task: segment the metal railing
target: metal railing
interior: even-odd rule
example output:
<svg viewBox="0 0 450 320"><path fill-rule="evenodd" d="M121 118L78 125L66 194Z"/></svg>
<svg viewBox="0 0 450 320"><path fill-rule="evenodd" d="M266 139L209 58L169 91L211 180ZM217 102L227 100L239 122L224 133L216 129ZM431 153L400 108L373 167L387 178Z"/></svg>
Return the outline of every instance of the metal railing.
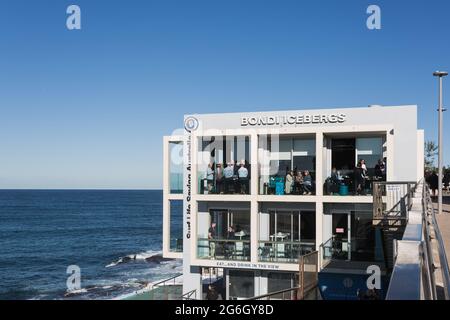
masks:
<svg viewBox="0 0 450 320"><path fill-rule="evenodd" d="M182 276L181 272L180 274L178 274L169 278L162 280L153 284L152 283L152 288L159 286L164 286L168 285L169 282L173 281L173 285L177 284L176 283L176 279Z"/></svg>
<svg viewBox="0 0 450 320"><path fill-rule="evenodd" d="M418 184L409 212L409 220L402 238L403 239L396 242L395 251L395 264L391 277L386 299L389 300L435 300L439 299L437 292L436 276L435 271L437 270L433 252L438 251L439 264L441 271L445 297L447 301L450 296L450 280L449 269L441 234L436 220L435 213L427 184L422 181Z"/></svg>
<svg viewBox="0 0 450 320"><path fill-rule="evenodd" d="M196 299L197 295L197 290L195 289L193 290L192 290L183 294L182 296L181 294L181 300L198 300Z"/></svg>
<svg viewBox="0 0 450 320"><path fill-rule="evenodd" d="M250 261L250 240L246 239L238 240L240 239L216 239L198 238L198 243L197 247L199 259L214 259L221 260L244 261Z"/></svg>
<svg viewBox="0 0 450 320"><path fill-rule="evenodd" d="M248 300L316 300L320 299L320 293L318 287L318 271L319 255L318 251L313 251L313 252L300 256L299 261L299 275L298 279L299 285L294 287L280 290L245 299Z"/></svg>
<svg viewBox="0 0 450 320"><path fill-rule="evenodd" d="M302 242L298 241L259 241L258 253L258 257L259 261L266 262L297 263L300 257L315 250L315 241Z"/></svg>
<svg viewBox="0 0 450 320"><path fill-rule="evenodd" d="M411 201L417 183L408 181L404 182L395 181L391 182L381 181L373 181L373 219L382 219L389 216L394 217L403 217L407 219L406 213L410 210L412 202Z"/></svg>
<svg viewBox="0 0 450 320"><path fill-rule="evenodd" d="M427 223L427 227L429 228L430 224L433 226L434 232L434 239L435 237L437 247L439 260L439 264L441 271L445 299L450 301L450 271L447 258L443 239L437 222L436 215L436 211L433 206L430 192L429 187L425 182L423 191L424 195L424 209L430 223ZM429 232L430 236L432 234ZM434 269L434 263L433 266Z"/></svg>

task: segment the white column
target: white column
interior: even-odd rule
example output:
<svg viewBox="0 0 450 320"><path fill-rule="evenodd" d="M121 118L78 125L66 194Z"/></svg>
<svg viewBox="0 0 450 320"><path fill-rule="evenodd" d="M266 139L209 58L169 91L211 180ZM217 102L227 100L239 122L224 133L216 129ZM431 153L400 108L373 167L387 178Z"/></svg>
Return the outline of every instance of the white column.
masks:
<svg viewBox="0 0 450 320"><path fill-rule="evenodd" d="M165 136L163 138L163 256L168 256L170 249L170 205L168 197L170 189L170 176L169 172L170 168L169 143L169 137Z"/></svg>
<svg viewBox="0 0 450 320"><path fill-rule="evenodd" d="M323 161L323 132L317 132L315 137L316 141L316 193L317 197L316 206L316 250L319 250L320 246L324 242L323 235L323 170L324 166L326 166L326 162ZM319 261L322 259L319 256ZM322 253L319 251L319 255ZM318 268L321 268L320 264Z"/></svg>
<svg viewBox="0 0 450 320"><path fill-rule="evenodd" d="M394 155L395 157L394 150L394 135L395 133L393 129L392 130L388 130L386 133L386 146L387 150L386 171L386 181L394 181L397 179L394 173L395 173L394 163Z"/></svg>
<svg viewBox="0 0 450 320"><path fill-rule="evenodd" d="M416 181L420 181L424 176L424 130L418 130L417 133L417 170Z"/></svg>
<svg viewBox="0 0 450 320"><path fill-rule="evenodd" d="M323 239L323 221L324 223L323 214L323 202L321 201L317 201L316 204L316 250L319 250L320 246L327 239Z"/></svg>
<svg viewBox="0 0 450 320"><path fill-rule="evenodd" d="M197 299L201 299L202 295L202 288L200 267L191 266L191 260L196 257L197 235L196 221L197 211L197 204L196 195L198 190L197 173L197 157L198 153L197 142L197 136L192 133L191 147L190 145L191 157L191 198L190 205L191 210L189 215L190 219L187 219L186 204L187 206L187 185L188 179L186 171L184 175L184 189L183 224L183 275L183 294L191 291L196 290ZM184 156L184 161L185 167L188 163L188 153L189 149L186 138L183 150ZM187 238L188 228L188 222L190 222L190 239Z"/></svg>
<svg viewBox="0 0 450 320"><path fill-rule="evenodd" d="M251 144L250 148L251 158L251 180L250 184L251 194L251 206L250 210L251 232L251 241L250 245L251 251L251 263L257 263L258 259L258 239L259 235L258 224L258 204L257 200L259 175L258 168L258 137L256 133L252 133L250 138Z"/></svg>
<svg viewBox="0 0 450 320"><path fill-rule="evenodd" d="M315 149L316 157L316 195L319 196L323 196L323 181L324 183L323 174L323 169L325 165L326 167L326 162L323 161L323 132L316 132L315 141L316 139L316 145Z"/></svg>

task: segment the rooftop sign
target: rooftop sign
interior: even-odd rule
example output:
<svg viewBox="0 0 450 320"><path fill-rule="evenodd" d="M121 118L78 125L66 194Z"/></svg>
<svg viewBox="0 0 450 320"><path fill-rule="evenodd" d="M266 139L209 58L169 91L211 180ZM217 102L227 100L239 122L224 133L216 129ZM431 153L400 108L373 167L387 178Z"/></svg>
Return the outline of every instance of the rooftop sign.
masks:
<svg viewBox="0 0 450 320"><path fill-rule="evenodd" d="M282 125L314 124L333 123L342 123L346 121L346 115L341 113L333 113L329 114L316 114L296 115L274 116L263 116L245 117L241 117L241 126L259 126Z"/></svg>

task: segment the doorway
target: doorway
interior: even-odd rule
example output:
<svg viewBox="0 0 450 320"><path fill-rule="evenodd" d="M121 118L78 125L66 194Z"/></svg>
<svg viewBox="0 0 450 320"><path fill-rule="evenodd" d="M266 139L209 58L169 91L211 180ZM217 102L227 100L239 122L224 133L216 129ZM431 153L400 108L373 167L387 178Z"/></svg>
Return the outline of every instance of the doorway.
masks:
<svg viewBox="0 0 450 320"><path fill-rule="evenodd" d="M372 222L372 217L370 213L364 213L352 211L347 212L332 213L332 228L334 258L343 260L362 261L373 261L374 257L375 243L375 231Z"/></svg>
<svg viewBox="0 0 450 320"><path fill-rule="evenodd" d="M355 166L356 145L354 137L353 139L332 139L332 153L331 157L332 161L332 169L334 166L337 170L342 171L352 170Z"/></svg>
<svg viewBox="0 0 450 320"><path fill-rule="evenodd" d="M350 218L351 220L351 214L347 213L334 213L332 216L332 231L333 241L332 245L333 249L333 258L343 260L350 260L351 258L350 248L351 236L351 232L349 226L351 226L351 222L349 223Z"/></svg>
<svg viewBox="0 0 450 320"><path fill-rule="evenodd" d="M242 300L240 299L250 298L255 296L255 275L253 271L237 270L228 270L227 285L228 288L227 293L227 298L230 300Z"/></svg>

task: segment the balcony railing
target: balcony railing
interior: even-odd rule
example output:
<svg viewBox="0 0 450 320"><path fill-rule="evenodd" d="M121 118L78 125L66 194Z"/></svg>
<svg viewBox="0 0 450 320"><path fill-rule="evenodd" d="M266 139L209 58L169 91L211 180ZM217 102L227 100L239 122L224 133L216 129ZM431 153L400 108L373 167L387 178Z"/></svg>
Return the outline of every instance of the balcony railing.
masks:
<svg viewBox="0 0 450 320"><path fill-rule="evenodd" d="M338 237L334 236L321 245L323 261L337 260L358 261L375 261L379 260L376 255L375 245L370 243L371 241L366 238L360 238L342 239Z"/></svg>
<svg viewBox="0 0 450 320"><path fill-rule="evenodd" d="M294 175L291 181L286 182L286 177L280 176L260 176L260 194L265 195L315 195L315 178L311 177L310 183L302 180L298 181Z"/></svg>
<svg viewBox="0 0 450 320"><path fill-rule="evenodd" d="M250 194L250 179L244 178L232 177L234 178L224 178L223 181L217 181L205 179L200 179L199 186L199 193L202 194Z"/></svg>
<svg viewBox="0 0 450 320"><path fill-rule="evenodd" d="M198 250L197 255L199 259L222 260L250 261L250 240L245 239L241 240L231 239L216 239L198 238Z"/></svg>
<svg viewBox="0 0 450 320"><path fill-rule="evenodd" d="M266 262L291 263L297 263L300 256L307 254L315 250L315 240L302 242L296 241L259 241L258 253L259 257L259 261Z"/></svg>
<svg viewBox="0 0 450 320"><path fill-rule="evenodd" d="M183 252L183 239L181 238L172 238L171 241L170 251L173 252Z"/></svg>

